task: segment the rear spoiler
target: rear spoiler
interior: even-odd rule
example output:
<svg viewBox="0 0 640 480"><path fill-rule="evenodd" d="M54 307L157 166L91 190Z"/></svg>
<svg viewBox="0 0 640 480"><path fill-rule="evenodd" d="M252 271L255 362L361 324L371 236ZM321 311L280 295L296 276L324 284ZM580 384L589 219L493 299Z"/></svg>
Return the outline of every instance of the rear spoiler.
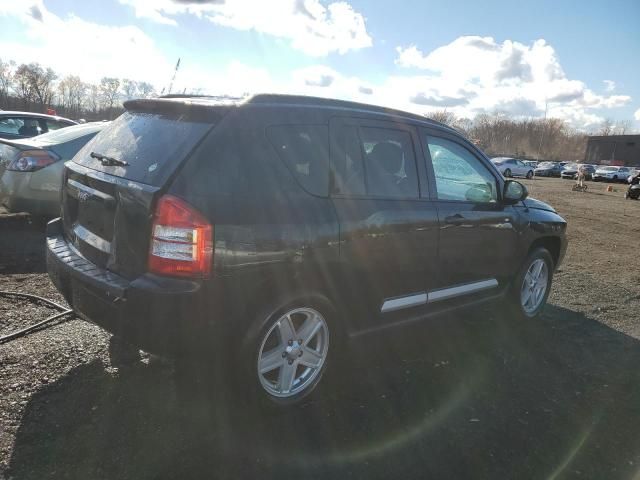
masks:
<svg viewBox="0 0 640 480"><path fill-rule="evenodd" d="M218 121L233 107L238 103L233 102L223 101L207 97L170 97L168 98L136 99L126 101L122 104L127 111L174 115L187 115L190 119L198 121Z"/></svg>

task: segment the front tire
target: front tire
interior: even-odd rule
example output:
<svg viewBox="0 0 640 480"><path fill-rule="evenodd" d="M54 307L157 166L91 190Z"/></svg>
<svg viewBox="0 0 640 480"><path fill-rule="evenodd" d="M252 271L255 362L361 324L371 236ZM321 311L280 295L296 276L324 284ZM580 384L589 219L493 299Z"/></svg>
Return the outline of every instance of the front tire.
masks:
<svg viewBox="0 0 640 480"><path fill-rule="evenodd" d="M532 251L527 257L516 277L513 284L509 300L516 314L522 318L529 319L538 317L546 304L549 295L552 282L554 263L550 253L547 249L541 247Z"/></svg>
<svg viewBox="0 0 640 480"><path fill-rule="evenodd" d="M512 175L512 173L510 169L506 169L504 173L504 175L506 178L510 178Z"/></svg>
<svg viewBox="0 0 640 480"><path fill-rule="evenodd" d="M534 175L533 170L532 172L531 170L527 172L526 177L528 179L532 179Z"/></svg>

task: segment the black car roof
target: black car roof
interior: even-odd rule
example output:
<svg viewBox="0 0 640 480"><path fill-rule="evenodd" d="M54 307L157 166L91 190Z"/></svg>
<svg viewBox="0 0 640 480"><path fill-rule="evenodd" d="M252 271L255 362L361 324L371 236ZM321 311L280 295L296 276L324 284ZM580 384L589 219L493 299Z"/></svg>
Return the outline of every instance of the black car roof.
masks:
<svg viewBox="0 0 640 480"><path fill-rule="evenodd" d="M459 134L457 130L444 124L420 115L386 107L350 101L311 96L276 94L258 94L241 98L237 97L171 94L151 99L130 100L124 103L124 107L129 110L133 110L150 108L154 109L163 107L174 108L184 105L193 108L222 107L262 106L295 107L303 106L308 107L342 109L367 113L375 113L401 117Z"/></svg>

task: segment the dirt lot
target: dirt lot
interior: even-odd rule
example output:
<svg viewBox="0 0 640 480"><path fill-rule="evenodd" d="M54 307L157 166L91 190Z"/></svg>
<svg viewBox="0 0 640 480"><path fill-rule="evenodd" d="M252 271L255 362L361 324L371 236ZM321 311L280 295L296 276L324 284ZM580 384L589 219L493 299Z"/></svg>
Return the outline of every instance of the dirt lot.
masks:
<svg viewBox="0 0 640 480"><path fill-rule="evenodd" d="M551 203L569 222L570 246L564 263L556 276L549 304L541 321L529 325L516 322L496 309L432 320L409 335L386 335L355 346L352 359L327 394L292 412L241 411L227 404L221 394L214 408L201 397L190 397L177 388L169 365L143 363L122 371L110 366L107 353L108 335L98 328L74 319L0 347L0 479L89 478L149 479L164 478L366 478L553 478L640 479L640 250L640 202L622 200L623 187L606 194L605 185L591 184L589 193L570 192L571 182L553 179L526 181L532 196ZM38 226L29 226L24 218L0 218L0 290L23 291L61 300L44 273L42 234ZM51 311L22 302L0 300L0 335L47 315Z"/></svg>

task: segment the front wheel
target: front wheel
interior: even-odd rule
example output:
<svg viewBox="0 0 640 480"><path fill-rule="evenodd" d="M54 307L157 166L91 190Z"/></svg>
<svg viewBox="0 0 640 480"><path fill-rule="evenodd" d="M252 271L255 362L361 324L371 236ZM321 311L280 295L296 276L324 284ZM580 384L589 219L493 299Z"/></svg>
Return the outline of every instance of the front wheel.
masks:
<svg viewBox="0 0 640 480"><path fill-rule="evenodd" d="M507 178L511 177L512 175L512 173L510 169L506 169L504 172L504 176Z"/></svg>
<svg viewBox="0 0 640 480"><path fill-rule="evenodd" d="M546 303L549 294L552 281L554 263L549 251L544 248L537 248L529 254L515 279L510 296L510 300L517 314L524 318L536 318L541 312Z"/></svg>
<svg viewBox="0 0 640 480"><path fill-rule="evenodd" d="M527 180L528 179L532 179L534 175L533 171L528 171L526 175Z"/></svg>

